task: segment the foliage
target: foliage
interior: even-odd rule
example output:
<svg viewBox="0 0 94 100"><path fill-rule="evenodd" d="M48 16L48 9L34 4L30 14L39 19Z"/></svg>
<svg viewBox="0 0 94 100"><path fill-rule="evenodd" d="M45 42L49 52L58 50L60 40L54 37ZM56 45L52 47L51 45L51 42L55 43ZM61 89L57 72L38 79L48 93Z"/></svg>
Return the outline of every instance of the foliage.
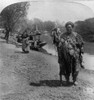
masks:
<svg viewBox="0 0 94 100"><path fill-rule="evenodd" d="M19 20L20 19L25 17L27 8L28 8L29 3L27 2L19 2L21 3L16 3L9 6L8 6L4 9L3 10L1 13L2 21L3 22L3 26L5 29L10 31L11 33L13 30L15 25Z"/></svg>
<svg viewBox="0 0 94 100"><path fill-rule="evenodd" d="M87 19L84 21L78 21L74 24L76 24L75 31L76 31L80 34L81 34L85 41L94 41L94 18L89 18L91 19Z"/></svg>

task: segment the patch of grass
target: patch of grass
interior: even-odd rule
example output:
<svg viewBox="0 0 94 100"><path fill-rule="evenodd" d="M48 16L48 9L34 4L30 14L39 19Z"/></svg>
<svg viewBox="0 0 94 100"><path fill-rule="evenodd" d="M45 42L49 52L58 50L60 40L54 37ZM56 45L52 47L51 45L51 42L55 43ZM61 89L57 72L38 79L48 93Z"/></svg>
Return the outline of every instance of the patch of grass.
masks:
<svg viewBox="0 0 94 100"><path fill-rule="evenodd" d="M94 43L90 42L86 42L84 46L84 50L86 54L87 53L94 55Z"/></svg>

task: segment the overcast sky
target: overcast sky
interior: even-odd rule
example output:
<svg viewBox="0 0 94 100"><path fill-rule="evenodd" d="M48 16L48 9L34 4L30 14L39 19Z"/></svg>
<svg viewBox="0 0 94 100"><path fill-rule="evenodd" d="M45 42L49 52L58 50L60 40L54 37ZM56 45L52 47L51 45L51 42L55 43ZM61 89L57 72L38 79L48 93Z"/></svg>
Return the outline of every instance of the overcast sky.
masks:
<svg viewBox="0 0 94 100"><path fill-rule="evenodd" d="M62 2L66 0L64 0L60 1L62 0L54 0L54 3L53 1L52 3L53 0L41 0L40 3L39 0L31 0L34 1L30 3L31 6L30 7L28 11L28 16L27 14L28 19L39 18L43 20L50 20L54 21L57 20L61 22L71 21L75 22L74 21L80 20L84 20L88 18L94 17L94 1L86 1L86 0L84 1L78 0L78 1L76 0L74 1L79 3L74 3ZM0 3L0 11L5 7L11 4L17 2L22 1L24 0L1 0ZM72 0L68 0L66 1L70 1ZM36 1L37 1L39 2L33 2Z"/></svg>
<svg viewBox="0 0 94 100"><path fill-rule="evenodd" d="M78 3L73 3L69 2L71 3L65 2L31 2L31 5L28 11L28 18L31 19L35 18L35 17L39 18L43 20L50 20L54 21L57 20L61 22L62 21L66 21L64 22L69 21L74 21L72 22L79 20L83 20L87 18L93 17L94 15L93 11L88 7Z"/></svg>

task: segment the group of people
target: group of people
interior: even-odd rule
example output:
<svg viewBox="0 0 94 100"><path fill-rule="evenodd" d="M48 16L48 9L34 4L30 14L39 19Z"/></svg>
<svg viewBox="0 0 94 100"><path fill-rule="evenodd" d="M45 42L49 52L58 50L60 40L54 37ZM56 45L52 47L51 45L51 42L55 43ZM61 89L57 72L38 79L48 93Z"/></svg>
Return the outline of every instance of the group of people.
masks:
<svg viewBox="0 0 94 100"><path fill-rule="evenodd" d="M75 85L79 84L77 82L77 77L80 70L80 68L84 68L83 64L82 66L83 59L82 54L84 53L83 49L84 43L82 38L81 35L76 32L73 31L74 25L74 23L70 22L68 22L65 24L66 32L62 33L64 32L61 32L59 28L54 28L52 31L52 35L53 43L55 46L57 50L58 56L58 61L60 68L60 73L59 71L60 78L60 82L62 86L62 75L64 75L67 83L69 83L70 79L70 74L72 74L73 84ZM22 38L23 38L22 45L22 50L25 52L30 52L28 51L30 46L28 45L30 44L28 40L30 40L30 42L32 42L34 47L37 48L37 46L45 45L45 43L42 43L41 45L40 37L40 33L37 29L37 31L35 31L35 33L37 36L38 37L34 40L37 40L34 42L32 35L30 36L28 36L27 32L28 34L27 30L23 33Z"/></svg>
<svg viewBox="0 0 94 100"><path fill-rule="evenodd" d="M28 30L25 30L21 37L22 37L22 49L24 52L25 53L29 53L29 50L32 49L38 51L41 47L42 49L42 46L46 45L46 42L41 41L40 38L41 32L40 34L39 30L35 30L32 34L28 34Z"/></svg>
<svg viewBox="0 0 94 100"><path fill-rule="evenodd" d="M62 33L59 28L56 28L52 30L53 45L54 44L56 46L58 55L58 61L60 68L60 74L59 72L60 78L60 82L62 86L62 75L64 75L67 83L69 83L70 78L70 74L72 74L73 84L76 85L78 84L77 79L77 77L81 67L84 68L84 66L82 64L83 59L82 56L83 52L84 54L83 47L84 43L82 38L78 33L73 31L74 25L74 23L70 22L68 22L65 24L66 32Z"/></svg>

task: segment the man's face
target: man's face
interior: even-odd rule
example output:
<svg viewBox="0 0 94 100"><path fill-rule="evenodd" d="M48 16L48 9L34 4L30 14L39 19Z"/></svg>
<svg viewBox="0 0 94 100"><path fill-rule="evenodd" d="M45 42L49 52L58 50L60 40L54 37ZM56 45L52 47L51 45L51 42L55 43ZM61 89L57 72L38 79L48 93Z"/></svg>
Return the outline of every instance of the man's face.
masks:
<svg viewBox="0 0 94 100"><path fill-rule="evenodd" d="M73 29L71 25L68 25L66 28L67 32L70 33L71 33Z"/></svg>

